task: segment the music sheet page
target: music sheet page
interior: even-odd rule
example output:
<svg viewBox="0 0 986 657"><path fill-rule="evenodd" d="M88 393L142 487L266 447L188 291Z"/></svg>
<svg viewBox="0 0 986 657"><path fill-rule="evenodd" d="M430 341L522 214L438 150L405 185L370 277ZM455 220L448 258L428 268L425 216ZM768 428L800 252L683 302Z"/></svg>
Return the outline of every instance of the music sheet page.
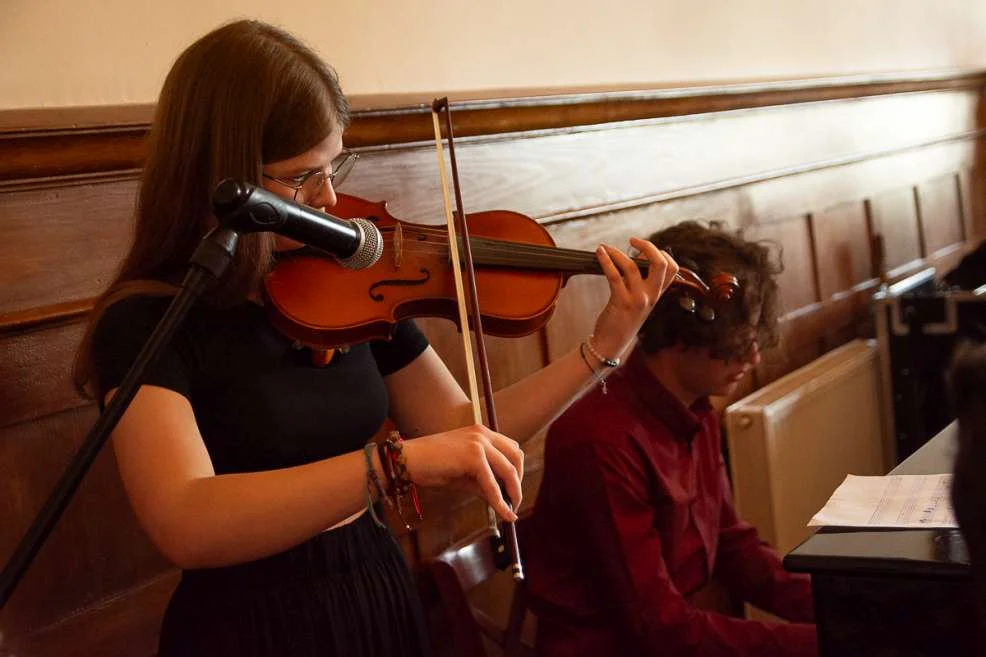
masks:
<svg viewBox="0 0 986 657"><path fill-rule="evenodd" d="M847 476L825 505L809 522L809 526L863 527L880 528L956 528L957 524L953 512L950 498L951 474L927 475Z"/></svg>

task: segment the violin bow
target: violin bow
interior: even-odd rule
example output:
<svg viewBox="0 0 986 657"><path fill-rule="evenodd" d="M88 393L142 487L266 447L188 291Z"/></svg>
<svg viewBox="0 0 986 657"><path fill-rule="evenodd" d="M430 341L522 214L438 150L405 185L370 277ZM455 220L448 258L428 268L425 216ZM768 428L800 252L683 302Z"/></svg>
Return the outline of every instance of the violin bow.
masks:
<svg viewBox="0 0 986 657"><path fill-rule="evenodd" d="M469 314L472 318L472 328L475 334L475 353L478 358L479 372L482 378L488 428L499 432L494 402L494 393L490 374L475 278L475 272L467 224L464 213L454 148L454 141L448 97L433 100L432 113L437 157L441 181L452 268L458 302L459 322L462 336L473 417L475 424L483 424L482 411L480 406L473 347L471 343ZM520 582L524 577L516 531L513 523L503 522L501 527L492 508L488 506L487 511L492 532L496 557L508 563L514 580ZM450 200L439 116L443 111L456 206L454 213ZM502 481L498 479L501 493L512 510L513 506ZM459 257L459 239L462 243L462 262Z"/></svg>

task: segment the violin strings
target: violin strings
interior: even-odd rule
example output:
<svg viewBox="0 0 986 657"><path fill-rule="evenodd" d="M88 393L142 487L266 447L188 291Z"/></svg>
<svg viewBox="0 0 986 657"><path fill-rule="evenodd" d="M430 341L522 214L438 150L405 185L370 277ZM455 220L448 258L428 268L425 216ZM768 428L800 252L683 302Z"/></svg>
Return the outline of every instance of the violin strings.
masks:
<svg viewBox="0 0 986 657"><path fill-rule="evenodd" d="M480 265L552 270L586 273L602 273L594 252L477 237L470 240ZM402 253L409 255L422 254L448 254L447 240L429 239L412 239L416 232L410 232L411 240L405 236L402 240ZM393 229L385 228L381 231L384 242L393 249L398 240ZM638 264L645 267L650 263L638 260Z"/></svg>
<svg viewBox="0 0 986 657"><path fill-rule="evenodd" d="M578 260L585 259L596 261L595 251L576 250L550 246L479 237L471 237L471 243L474 247L479 246L492 248L501 247L508 252L524 253L526 255L538 255L550 258L556 258L560 256L570 256ZM411 235L417 234L432 235L437 239L433 242L427 239L413 241L419 244L433 244L446 245L448 241L446 232L435 229L415 227L412 231L406 231ZM648 266L649 262L642 259L635 259L638 265ZM393 228L383 228L381 232L393 231Z"/></svg>
<svg viewBox="0 0 986 657"><path fill-rule="evenodd" d="M533 268L540 266L582 270L588 267L594 270L599 268L592 252L557 253L548 247L533 245L522 246L511 243L500 245L478 242L473 238L472 245L474 257L478 264L511 266ZM448 244L410 242L403 245L402 250L404 254L437 254L448 253ZM385 239L385 243L392 243L392 240Z"/></svg>
<svg viewBox="0 0 986 657"><path fill-rule="evenodd" d="M512 266L531 269L541 267L601 273L602 269L592 252L568 254L548 252L541 247L525 248L478 245L473 243L473 252L478 264ZM426 253L441 253L447 249L445 245L431 247L430 246L406 247L402 250L407 254ZM638 262L646 270L648 262Z"/></svg>
<svg viewBox="0 0 986 657"><path fill-rule="evenodd" d="M532 266L531 258L537 258L541 264L552 264L559 266L588 265L598 269L598 262L594 252L515 242L478 237L473 237L471 241L473 249L482 255L484 261L489 258L495 259L497 264L524 266ZM404 237L404 253L432 253L448 248L446 239L429 240L409 239ZM650 262L636 258L637 264L646 268ZM437 237L438 231L420 230L422 234L434 233ZM393 229L385 229L381 232L393 232Z"/></svg>
<svg viewBox="0 0 986 657"><path fill-rule="evenodd" d="M589 251L479 237L472 237L470 241L477 264L534 269L541 267L545 269L590 273L602 273L595 251ZM401 240L401 252L408 255L425 254L448 254L448 235L442 230L415 227L412 231L404 228ZM393 249L398 241L395 228L385 227L380 230L384 243ZM646 271L650 262L638 258L633 260ZM422 234L426 239L419 239Z"/></svg>
<svg viewBox="0 0 986 657"><path fill-rule="evenodd" d="M471 242L474 260L480 265L521 268L529 270L538 270L601 274L602 270L594 252L478 237L472 237ZM411 255L422 254L428 255L448 253L448 239L407 239L406 234L402 240L402 253ZM686 269L684 273L694 277L694 281L687 279L680 274L675 276L676 280L710 289L700 277ZM398 240L393 229L385 228L381 230L384 243L393 249ZM645 260L633 259L644 271L645 275L650 263ZM439 231L420 230L424 233L444 234ZM416 233L409 231L412 236Z"/></svg>
<svg viewBox="0 0 986 657"><path fill-rule="evenodd" d="M472 236L470 240L474 258L478 265L511 267L532 270L560 271L574 273L603 273L595 252ZM401 235L401 254L448 254L448 236L445 231L416 225L413 229L403 229ZM693 286L699 286L707 292L710 288L698 275L686 268L681 268L681 272L674 276L677 281ZM379 229L385 245L389 244L393 250L398 241L396 228L390 226ZM649 261L639 258L632 258L645 275L649 269Z"/></svg>

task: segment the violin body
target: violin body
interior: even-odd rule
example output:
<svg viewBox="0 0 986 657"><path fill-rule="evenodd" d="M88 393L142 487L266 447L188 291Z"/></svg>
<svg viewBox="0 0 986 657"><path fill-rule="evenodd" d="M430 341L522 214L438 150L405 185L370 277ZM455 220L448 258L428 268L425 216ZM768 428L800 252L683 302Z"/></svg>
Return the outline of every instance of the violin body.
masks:
<svg viewBox="0 0 986 657"><path fill-rule="evenodd" d="M340 194L330 213L341 218L363 217L374 223L382 234L384 246L381 258L373 266L359 270L346 269L330 257L305 250L282 259L265 280L266 303L272 323L286 335L313 348L328 349L371 339L389 337L398 321L415 317L444 317L457 322L457 303L448 240L444 227L415 224L398 220L387 211L385 204ZM490 211L467 214L471 243L479 243L474 249L476 288L480 302L483 330L495 336L516 337L533 333L550 318L561 289L571 271L522 268L524 250L509 249L509 263L503 263L504 249L496 244L527 245L554 250L554 241L545 228L525 215L508 211Z"/></svg>

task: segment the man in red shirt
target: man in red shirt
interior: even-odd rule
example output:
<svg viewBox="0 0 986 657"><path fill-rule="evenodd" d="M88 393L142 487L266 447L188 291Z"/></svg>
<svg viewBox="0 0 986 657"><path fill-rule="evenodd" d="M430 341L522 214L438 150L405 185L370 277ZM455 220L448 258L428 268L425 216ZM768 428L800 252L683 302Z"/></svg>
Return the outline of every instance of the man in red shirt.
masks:
<svg viewBox="0 0 986 657"><path fill-rule="evenodd" d="M766 246L692 221L658 232L649 239L708 281L716 272L736 275L740 288L730 301L716 302L679 285L669 288L640 332L638 344L625 366L613 371L612 354L598 354L589 339L582 349L587 365L603 376L612 370L609 380L576 403L550 428L546 443L544 479L534 509L525 552L531 605L538 616L537 653L546 657L671 656L815 656L817 647L809 579L785 572L777 554L760 540L754 528L736 516L722 454L718 418L708 396L727 395L760 360L759 349L776 343L776 267ZM702 610L690 603L690 597L715 577L734 596L792 622L766 623Z"/></svg>

